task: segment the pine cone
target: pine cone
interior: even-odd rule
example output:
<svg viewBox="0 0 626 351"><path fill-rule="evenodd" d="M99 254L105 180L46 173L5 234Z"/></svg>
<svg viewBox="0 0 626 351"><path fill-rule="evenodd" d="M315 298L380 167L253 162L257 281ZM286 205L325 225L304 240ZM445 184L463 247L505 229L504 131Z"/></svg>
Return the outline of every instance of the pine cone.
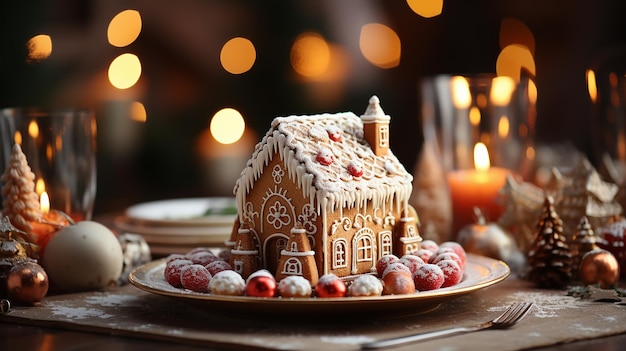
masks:
<svg viewBox="0 0 626 351"><path fill-rule="evenodd" d="M554 209L554 199L549 195L545 200L541 216L536 228L535 237L528 254L528 261L530 268L528 275L529 280L542 288L564 288L571 279L572 261L572 256L566 238L563 233L563 223L559 216Z"/></svg>
<svg viewBox="0 0 626 351"><path fill-rule="evenodd" d="M32 231L32 227L31 222L40 220L42 216L38 197L35 191L34 174L29 166L25 156L18 144L14 144L8 165L4 173L0 179L3 184L2 190L3 202L3 215L8 216L11 222L16 228L29 233Z"/></svg>

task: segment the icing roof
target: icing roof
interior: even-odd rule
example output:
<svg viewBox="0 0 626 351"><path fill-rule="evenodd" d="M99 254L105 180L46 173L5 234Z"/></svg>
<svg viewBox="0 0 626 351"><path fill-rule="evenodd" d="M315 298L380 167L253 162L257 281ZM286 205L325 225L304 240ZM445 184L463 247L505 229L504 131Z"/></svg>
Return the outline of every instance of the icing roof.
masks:
<svg viewBox="0 0 626 351"><path fill-rule="evenodd" d="M256 146L253 154L236 183L234 190L240 210L244 207L245 197L274 155L278 154L285 165L286 173L298 186L312 203L317 199L317 210L333 210L339 208L365 207L369 200L376 207L391 200L406 203L412 191L412 177L391 151L383 156L376 156L363 137L363 121L352 112L343 113L280 117L274 119L268 132Z"/></svg>

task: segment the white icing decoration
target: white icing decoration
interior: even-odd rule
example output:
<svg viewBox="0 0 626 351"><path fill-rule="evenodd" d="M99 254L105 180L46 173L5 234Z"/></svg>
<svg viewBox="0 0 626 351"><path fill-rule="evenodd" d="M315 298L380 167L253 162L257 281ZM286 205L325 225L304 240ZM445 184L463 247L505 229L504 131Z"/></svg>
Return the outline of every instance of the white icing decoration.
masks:
<svg viewBox="0 0 626 351"><path fill-rule="evenodd" d="M309 137L314 140L319 141L328 141L328 134L326 130L317 125L312 125L310 129L309 127L308 133Z"/></svg>
<svg viewBox="0 0 626 351"><path fill-rule="evenodd" d="M287 208L277 201L272 205L270 207L267 216L266 220L269 224L273 225L275 229L279 229L284 226L289 225L291 221L291 217L287 213Z"/></svg>
<svg viewBox="0 0 626 351"><path fill-rule="evenodd" d="M347 267L346 251L348 247L346 239L342 238L338 238L333 241L332 248L332 268L334 269Z"/></svg>
<svg viewBox="0 0 626 351"><path fill-rule="evenodd" d="M278 165L275 165L272 171L272 177L274 181L276 184L280 184L285 174L284 170Z"/></svg>
<svg viewBox="0 0 626 351"><path fill-rule="evenodd" d="M303 226L307 234L313 234L317 233L317 228L314 224L318 217L312 204L305 204L302 208L302 214L298 216L298 220Z"/></svg>

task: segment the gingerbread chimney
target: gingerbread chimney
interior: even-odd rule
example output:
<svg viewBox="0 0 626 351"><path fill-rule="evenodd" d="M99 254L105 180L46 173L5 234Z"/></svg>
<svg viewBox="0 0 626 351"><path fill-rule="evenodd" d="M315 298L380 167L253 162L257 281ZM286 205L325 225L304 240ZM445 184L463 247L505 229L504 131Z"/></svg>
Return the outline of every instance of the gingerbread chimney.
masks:
<svg viewBox="0 0 626 351"><path fill-rule="evenodd" d="M368 107L361 117L363 124L364 139L369 143L371 148L377 156L383 156L387 154L389 150L389 130L390 116L385 114L382 109L378 97L374 95L370 98Z"/></svg>
<svg viewBox="0 0 626 351"><path fill-rule="evenodd" d="M281 251L281 255L275 276L276 280L279 281L290 275L299 275L307 279L313 285L317 283L319 276L315 259L315 252L311 250L310 243L305 230L300 223L296 223L296 225L291 229L290 236L285 249Z"/></svg>

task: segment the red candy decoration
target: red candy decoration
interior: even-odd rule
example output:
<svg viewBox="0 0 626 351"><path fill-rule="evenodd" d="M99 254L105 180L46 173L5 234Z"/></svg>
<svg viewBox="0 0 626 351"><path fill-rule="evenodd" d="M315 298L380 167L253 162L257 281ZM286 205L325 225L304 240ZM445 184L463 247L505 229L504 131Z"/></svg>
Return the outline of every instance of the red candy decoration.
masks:
<svg viewBox="0 0 626 351"><path fill-rule="evenodd" d="M415 287L418 291L427 291L439 289L443 285L445 281L445 277L443 272L441 268L435 264L425 264L417 268L417 270L413 276Z"/></svg>
<svg viewBox="0 0 626 351"><path fill-rule="evenodd" d="M320 277L320 278L315 286L315 290L316 296L323 298L338 297L342 297L346 296L347 292L347 288L344 282L334 274L327 274Z"/></svg>
<svg viewBox="0 0 626 351"><path fill-rule="evenodd" d="M441 287L449 287L457 284L462 280L463 271L458 264L454 261L445 259L440 261L435 264L440 267L444 274L444 278L445 278L444 282Z"/></svg>
<svg viewBox="0 0 626 351"><path fill-rule="evenodd" d="M347 167L348 172L353 176L356 177L361 177L363 174L363 170L361 165L357 163L351 161Z"/></svg>
<svg viewBox="0 0 626 351"><path fill-rule="evenodd" d="M326 129L327 132L329 137L332 141L339 142L342 140L342 135L341 130L340 128L331 126Z"/></svg>
<svg viewBox="0 0 626 351"><path fill-rule="evenodd" d="M316 157L316 159L320 164L325 165L327 166L333 164L335 160L334 156L330 150L326 148L322 148L318 153Z"/></svg>

